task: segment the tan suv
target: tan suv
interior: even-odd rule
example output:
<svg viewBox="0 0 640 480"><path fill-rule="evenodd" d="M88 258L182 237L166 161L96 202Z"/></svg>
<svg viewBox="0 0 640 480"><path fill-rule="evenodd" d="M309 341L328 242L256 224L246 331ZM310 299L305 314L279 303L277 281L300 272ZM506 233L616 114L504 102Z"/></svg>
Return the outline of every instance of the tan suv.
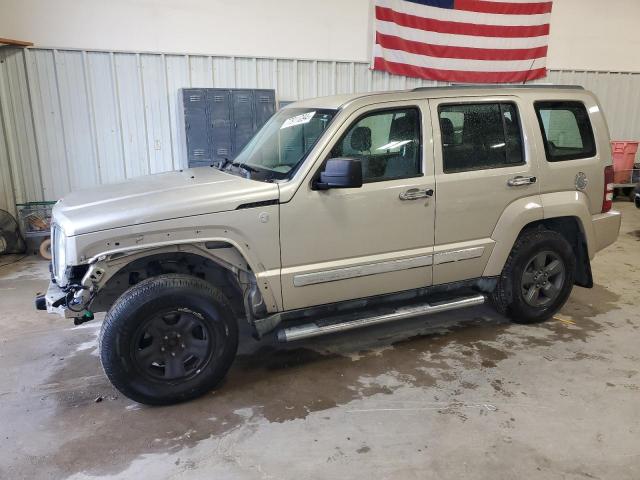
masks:
<svg viewBox="0 0 640 480"><path fill-rule="evenodd" d="M155 175L67 195L53 210L52 282L46 295L37 298L37 305L81 322L93 319L93 312L106 311L100 343L103 368L115 387L134 400L152 405L188 400L213 388L225 376L237 351L239 319L248 322L257 338L274 331L282 342L480 304L490 297L497 309L517 322L536 322L550 317L565 303L574 285L592 287L591 257L617 239L621 214L611 210L612 170L607 123L594 95L578 87L527 86L491 88L423 88L410 91L328 97L294 103L276 113L234 160L206 167Z"/></svg>

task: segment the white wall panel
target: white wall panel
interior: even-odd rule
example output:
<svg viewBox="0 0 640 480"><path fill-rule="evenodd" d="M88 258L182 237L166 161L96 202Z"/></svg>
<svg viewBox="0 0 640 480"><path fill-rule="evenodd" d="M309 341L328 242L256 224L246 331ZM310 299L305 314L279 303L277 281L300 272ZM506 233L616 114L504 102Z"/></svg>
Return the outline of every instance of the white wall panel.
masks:
<svg viewBox="0 0 640 480"><path fill-rule="evenodd" d="M152 54L141 54L140 58L142 69L143 96L144 100L147 135L147 140L150 162L150 173L158 173L174 169L172 149L172 137L169 122L169 109L167 93L166 71L162 55Z"/></svg>
<svg viewBox="0 0 640 480"><path fill-rule="evenodd" d="M344 94L353 91L353 84L352 86L354 64L350 62L336 62L335 76L336 94Z"/></svg>
<svg viewBox="0 0 640 480"><path fill-rule="evenodd" d="M235 77L236 81L235 88L258 88L257 75L257 60L254 58L235 58Z"/></svg>
<svg viewBox="0 0 640 480"><path fill-rule="evenodd" d="M2 140L0 144L0 206L15 201L55 200L72 189L183 167L183 161L178 154L181 148L178 90L185 87L275 88L278 99L288 101L321 95L412 88L446 84L370 71L367 63L360 62L217 56L37 49L6 49L0 52L0 111L2 119ZM548 78L537 83L581 84L597 94L605 111L613 139L640 139L640 110L634 107L640 103L640 74L612 72L550 71ZM6 187L10 176L13 193Z"/></svg>
<svg viewBox="0 0 640 480"><path fill-rule="evenodd" d="M297 60L292 60L278 59L277 63L278 77L278 87L279 89L277 93L279 99L290 101L300 98L298 95L298 81Z"/></svg>
<svg viewBox="0 0 640 480"><path fill-rule="evenodd" d="M335 92L335 82L336 78L335 69L335 62L317 61L317 68L316 80L317 84L317 96L322 96L333 95Z"/></svg>
<svg viewBox="0 0 640 480"><path fill-rule="evenodd" d="M298 60L297 63L297 82L298 92L297 99L301 99L312 98L318 96L317 79L317 61Z"/></svg>
<svg viewBox="0 0 640 480"><path fill-rule="evenodd" d="M126 172L123 157L122 138L120 128L120 117L117 98L116 83L112 63L112 57L109 53L97 52L88 52L86 56L86 70L88 89L91 95L91 117L95 132L95 138L99 170L100 183L114 183L126 179ZM71 166L84 161L84 159L74 159L70 158L69 162Z"/></svg>
<svg viewBox="0 0 640 480"><path fill-rule="evenodd" d="M167 89L166 93L169 112L170 131L175 133L171 136L172 146L172 152L174 152L174 162L175 168L185 168L187 164L186 160L175 153L181 151L181 145L178 144L182 139L179 133L179 113L180 100L177 93L179 89L189 85L188 57L181 55L166 55L165 60L167 84Z"/></svg>
<svg viewBox="0 0 640 480"><path fill-rule="evenodd" d="M42 198L42 186L35 137L31 104L26 71L25 58L21 55L15 55L15 50L9 49L0 50L0 106L3 115L7 163L11 168L15 200L19 203L32 199L38 200Z"/></svg>
<svg viewBox="0 0 640 480"><path fill-rule="evenodd" d="M213 57L214 79L214 86L217 88L232 88L235 84L235 58L229 57Z"/></svg>
<svg viewBox="0 0 640 480"><path fill-rule="evenodd" d="M96 155L98 151L95 138L95 130L93 126L93 118L84 63L85 53L76 51L55 51L54 56L59 94L61 118L63 126L64 144L69 166L69 180L71 189L77 189L101 183Z"/></svg>
<svg viewBox="0 0 640 480"><path fill-rule="evenodd" d="M142 84L141 67L139 61L139 55L126 53L115 53L113 58L118 97L117 101L120 114L121 129L123 149L124 167L127 178L143 175L150 172L150 158L147 144L145 111Z"/></svg>
<svg viewBox="0 0 640 480"><path fill-rule="evenodd" d="M367 64L361 63L353 63L354 68L352 74L353 75L352 82L352 87L351 92L358 93L370 91L375 91L372 87L372 82L373 72L369 68Z"/></svg>
<svg viewBox="0 0 640 480"><path fill-rule="evenodd" d="M206 56L190 56L189 61L191 81L191 86L195 88L209 88L213 87L214 80L213 71L213 64L212 57Z"/></svg>
<svg viewBox="0 0 640 480"><path fill-rule="evenodd" d="M13 184L13 180L9 161L9 157L4 132L5 130L2 110L0 108L0 209L5 210L14 215L16 214L15 209L15 203L16 203Z"/></svg>
<svg viewBox="0 0 640 480"><path fill-rule="evenodd" d="M55 199L59 198L71 190L70 175L67 159L64 136L64 125L62 119L53 50L32 50L27 53L27 68L36 142L39 159L39 166L42 185L42 194L45 199ZM36 168L34 164L32 171Z"/></svg>
<svg viewBox="0 0 640 480"><path fill-rule="evenodd" d="M256 68L257 88L266 89L277 89L277 61L273 59L256 59Z"/></svg>

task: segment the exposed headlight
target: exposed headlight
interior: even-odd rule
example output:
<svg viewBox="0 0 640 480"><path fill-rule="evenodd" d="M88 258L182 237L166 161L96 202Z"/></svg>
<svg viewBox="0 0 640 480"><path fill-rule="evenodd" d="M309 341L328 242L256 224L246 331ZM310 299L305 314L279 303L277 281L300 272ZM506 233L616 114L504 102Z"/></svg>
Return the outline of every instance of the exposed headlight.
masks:
<svg viewBox="0 0 640 480"><path fill-rule="evenodd" d="M58 283L63 287L66 282L65 278L66 262L66 237L63 230L57 225L53 225L52 230L52 260L54 277Z"/></svg>

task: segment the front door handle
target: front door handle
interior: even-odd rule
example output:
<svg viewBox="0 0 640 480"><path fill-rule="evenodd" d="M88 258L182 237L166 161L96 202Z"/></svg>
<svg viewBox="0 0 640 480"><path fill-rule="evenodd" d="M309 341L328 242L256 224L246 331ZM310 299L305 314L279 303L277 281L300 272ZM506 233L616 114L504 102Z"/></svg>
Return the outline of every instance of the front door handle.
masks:
<svg viewBox="0 0 640 480"><path fill-rule="evenodd" d="M517 176L513 178L512 178L507 181L507 185L511 187L525 186L528 185L536 183L537 180L535 176Z"/></svg>
<svg viewBox="0 0 640 480"><path fill-rule="evenodd" d="M431 188L422 189L416 188L412 188L408 190L399 194L399 198L402 200L413 200L423 198L427 198L433 196L434 192Z"/></svg>

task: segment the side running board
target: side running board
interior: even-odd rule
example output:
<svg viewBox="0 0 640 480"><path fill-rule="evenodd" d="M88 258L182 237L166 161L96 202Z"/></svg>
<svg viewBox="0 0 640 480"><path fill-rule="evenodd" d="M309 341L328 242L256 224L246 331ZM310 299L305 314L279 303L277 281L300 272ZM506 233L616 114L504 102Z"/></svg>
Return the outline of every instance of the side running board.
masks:
<svg viewBox="0 0 640 480"><path fill-rule="evenodd" d="M414 304L410 306L403 306L372 316L362 316L346 315L318 320L310 323L280 329L277 333L277 339L281 342L287 342L309 338L331 333L341 332L363 327L405 319L422 315L426 315L480 305L485 303L485 296L481 294L471 296L461 297L451 300L427 303Z"/></svg>

